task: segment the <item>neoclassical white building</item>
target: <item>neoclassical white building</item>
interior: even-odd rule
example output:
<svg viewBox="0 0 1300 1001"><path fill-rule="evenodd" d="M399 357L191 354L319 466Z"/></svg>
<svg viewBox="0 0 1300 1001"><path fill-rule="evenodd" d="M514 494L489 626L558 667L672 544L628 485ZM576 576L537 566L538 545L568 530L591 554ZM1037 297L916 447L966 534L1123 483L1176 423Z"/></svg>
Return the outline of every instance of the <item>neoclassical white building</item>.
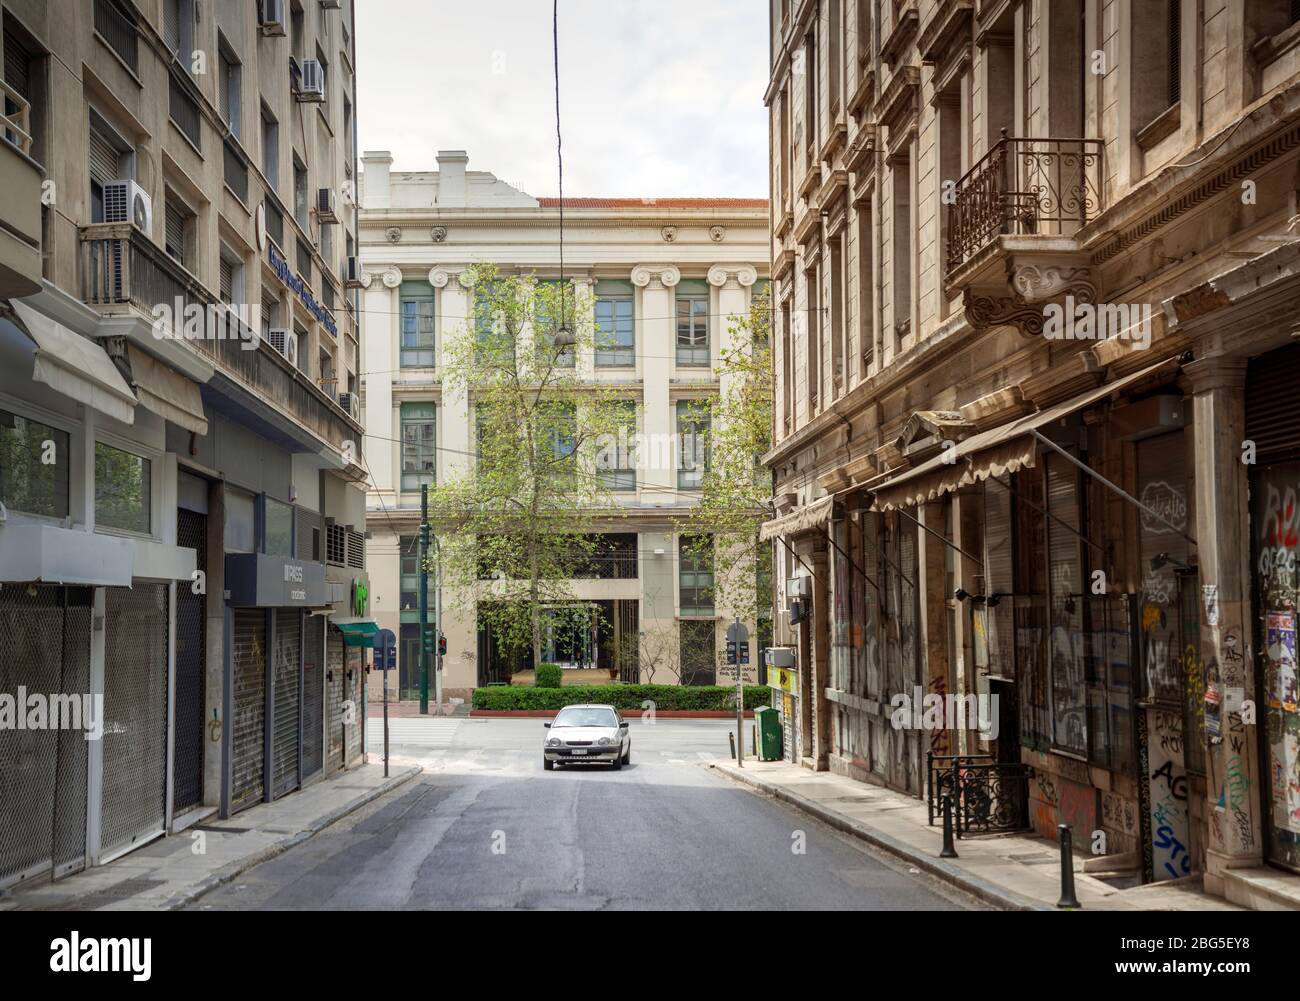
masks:
<svg viewBox="0 0 1300 1001"><path fill-rule="evenodd" d="M683 555L676 527L684 511L698 501L699 455L681 453L691 403L719 392L718 367L734 317L743 316L768 273L767 202L758 198L565 198L565 276L586 287L605 346L575 359L585 378L624 390L641 447L611 474L611 490L627 517L591 529L607 536L593 579L574 582L574 599L592 605L592 628L581 635L548 636L544 657L568 666L615 670L623 680L712 684L727 624L707 593L710 569ZM391 154L364 153L360 237L363 339L362 392L367 457L372 478L367 514L372 604L378 623L399 636L399 670L388 684L410 694L418 684L418 584L416 547L421 485L456 474L474 460L473 402L442 385L439 365L445 338L458 332L472 311L474 292L466 270L475 262L493 262L504 272L559 278L558 199L533 197L485 172L469 171L464 151L439 152L437 171L393 172ZM430 619L442 608L448 646L443 662L444 697L467 697L476 686L503 680L509 669L474 622L450 614L455 603L430 580ZM616 653L639 633L641 653L635 666ZM747 671L756 678L756 655Z"/></svg>

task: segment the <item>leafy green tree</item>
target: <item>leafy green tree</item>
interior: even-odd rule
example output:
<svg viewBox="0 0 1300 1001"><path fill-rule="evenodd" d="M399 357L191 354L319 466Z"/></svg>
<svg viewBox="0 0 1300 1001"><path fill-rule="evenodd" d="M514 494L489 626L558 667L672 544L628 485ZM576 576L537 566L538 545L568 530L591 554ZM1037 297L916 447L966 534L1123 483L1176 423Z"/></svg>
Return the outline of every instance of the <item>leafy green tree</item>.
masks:
<svg viewBox="0 0 1300 1001"><path fill-rule="evenodd" d="M721 392L698 406L709 432L709 460L703 476L700 503L678 523L679 531L692 533L686 549L712 560L714 603L719 612L751 622L771 615L772 547L759 541L759 528L771 515L772 476L759 460L771 447L774 398L774 378L771 349L771 295L766 289L752 297L748 315L731 320L729 346L722 350L718 373Z"/></svg>
<svg viewBox="0 0 1300 1001"><path fill-rule="evenodd" d="M430 491L431 516L441 535L442 574L451 605L462 613L473 612L508 657L519 658L531 647L534 664L542 664L542 638L551 627L569 628L586 619L587 609L575 607L572 579L585 574L600 541L588 528L621 516L596 469L598 453L620 429L624 413L615 391L592 383L574 362L592 350L595 337L592 304L569 283L539 281L532 276L501 273L494 264L480 264L470 270L475 303L469 321L446 339L442 376L445 394L465 399L477 423L477 459ZM556 346L554 333L563 327L573 334L571 346Z"/></svg>

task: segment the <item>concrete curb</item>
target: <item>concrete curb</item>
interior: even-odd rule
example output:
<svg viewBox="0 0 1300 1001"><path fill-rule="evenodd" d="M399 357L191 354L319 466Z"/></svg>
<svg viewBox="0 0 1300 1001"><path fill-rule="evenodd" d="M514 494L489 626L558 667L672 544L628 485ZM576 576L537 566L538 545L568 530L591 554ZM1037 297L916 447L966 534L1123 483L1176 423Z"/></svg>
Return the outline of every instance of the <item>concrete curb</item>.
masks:
<svg viewBox="0 0 1300 1001"><path fill-rule="evenodd" d="M850 819L786 788L723 762L712 762L707 765L732 779L811 815L839 831L860 839L913 865L1000 909L1019 911L1053 911L1057 909L976 876L945 860L933 857L862 822Z"/></svg>
<svg viewBox="0 0 1300 1001"><path fill-rule="evenodd" d="M272 845L228 865L206 877L189 889L167 900L157 910L174 911L183 909L211 891L232 881L248 870L278 856L304 842L355 811L411 780L424 770L421 766L415 765L389 777L373 789L361 794L347 803L315 819L306 829L284 838Z"/></svg>

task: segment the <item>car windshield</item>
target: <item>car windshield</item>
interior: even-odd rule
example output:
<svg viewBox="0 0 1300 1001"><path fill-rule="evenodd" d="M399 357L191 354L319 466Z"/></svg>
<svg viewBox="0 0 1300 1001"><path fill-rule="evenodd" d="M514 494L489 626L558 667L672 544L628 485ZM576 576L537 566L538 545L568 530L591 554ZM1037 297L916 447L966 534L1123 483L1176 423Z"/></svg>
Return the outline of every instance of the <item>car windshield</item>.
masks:
<svg viewBox="0 0 1300 1001"><path fill-rule="evenodd" d="M605 708L568 708L558 714L553 725L557 727L613 727L617 725L616 715L612 710Z"/></svg>

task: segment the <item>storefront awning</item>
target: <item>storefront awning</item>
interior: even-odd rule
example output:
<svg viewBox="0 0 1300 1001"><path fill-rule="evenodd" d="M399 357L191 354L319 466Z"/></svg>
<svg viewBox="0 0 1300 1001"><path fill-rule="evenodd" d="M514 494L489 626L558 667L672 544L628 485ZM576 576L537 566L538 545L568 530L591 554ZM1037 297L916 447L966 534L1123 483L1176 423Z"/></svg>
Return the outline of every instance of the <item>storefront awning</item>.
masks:
<svg viewBox="0 0 1300 1001"><path fill-rule="evenodd" d="M1064 402L973 436L915 468L900 473L883 484L875 492L874 510L885 511L932 501L944 494L989 478L1033 466L1038 445L1034 432L1093 404L1162 368L1173 368L1177 363L1165 360L1100 386Z"/></svg>
<svg viewBox="0 0 1300 1001"><path fill-rule="evenodd" d="M777 518L766 522L761 526L759 539L764 542L779 537L789 537L822 526L830 521L834 500L834 496L827 496Z"/></svg>
<svg viewBox="0 0 1300 1001"><path fill-rule="evenodd" d="M374 620L361 617L350 617L348 618L331 618L330 622L342 632L344 639L345 645L370 648L374 647L374 638L379 631L379 626Z"/></svg>
<svg viewBox="0 0 1300 1001"><path fill-rule="evenodd" d="M125 356L129 363L130 381L140 404L174 424L200 435L207 435L208 422L205 416L199 386L184 376L173 371L133 344L124 344Z"/></svg>
<svg viewBox="0 0 1300 1001"><path fill-rule="evenodd" d="M133 424L136 398L108 355L99 344L74 332L20 300L14 299L10 304L25 330L37 346L33 379L78 402L126 424Z"/></svg>

